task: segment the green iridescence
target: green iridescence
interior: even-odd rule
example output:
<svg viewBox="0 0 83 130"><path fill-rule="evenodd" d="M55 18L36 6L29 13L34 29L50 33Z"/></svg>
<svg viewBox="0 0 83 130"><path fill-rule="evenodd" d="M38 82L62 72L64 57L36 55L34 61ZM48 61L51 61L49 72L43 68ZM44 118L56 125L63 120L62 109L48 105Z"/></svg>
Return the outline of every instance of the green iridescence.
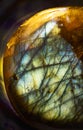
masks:
<svg viewBox="0 0 83 130"><path fill-rule="evenodd" d="M73 49L71 45L65 39L61 37L60 33L58 33L54 35L52 31L52 29L47 36L47 34L46 34L42 37L38 36L33 40L32 44L36 45L36 47L29 49L27 50L29 51L24 52L22 56L20 54L23 52L20 52L18 56L15 58L20 57L19 63L17 68L16 71L16 76L19 78L13 83L15 87L16 88L14 88L19 98L20 96L22 100L20 102L23 108L21 109L25 109L26 112L29 112L40 115L40 117L45 119L48 120L60 120L69 121L74 120L74 119L78 121L83 120L82 110L83 108L83 77L82 79L83 71L83 65L81 61L77 58L75 52L74 54ZM55 24L55 28L59 28L56 26Z"/></svg>

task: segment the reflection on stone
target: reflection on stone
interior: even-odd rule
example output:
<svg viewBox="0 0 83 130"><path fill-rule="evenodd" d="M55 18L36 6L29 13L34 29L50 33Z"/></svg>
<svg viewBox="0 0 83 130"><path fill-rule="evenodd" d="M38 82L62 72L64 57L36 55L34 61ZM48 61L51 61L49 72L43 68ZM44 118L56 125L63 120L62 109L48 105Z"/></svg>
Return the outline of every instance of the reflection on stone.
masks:
<svg viewBox="0 0 83 130"><path fill-rule="evenodd" d="M28 115L31 114L35 116L40 120L58 122L56 121L69 122L83 122L83 58L82 60L83 54L83 36L82 38L83 32L83 8L58 8L56 9L51 9L43 11L35 15L28 20L27 20L19 27L15 33L11 38L7 44L6 52L4 56L4 79L6 87L7 92L10 100L13 106L16 110L22 117L28 121Z"/></svg>

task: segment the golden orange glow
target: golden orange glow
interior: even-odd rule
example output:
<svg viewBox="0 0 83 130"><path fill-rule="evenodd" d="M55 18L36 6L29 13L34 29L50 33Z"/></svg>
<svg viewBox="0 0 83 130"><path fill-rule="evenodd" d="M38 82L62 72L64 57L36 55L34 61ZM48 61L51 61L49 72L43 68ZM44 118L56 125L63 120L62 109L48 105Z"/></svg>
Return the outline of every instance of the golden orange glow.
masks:
<svg viewBox="0 0 83 130"><path fill-rule="evenodd" d="M27 41L27 37L28 37L40 27L45 23L51 20L58 20L60 16L60 19L62 19L66 28L70 31L71 31L75 28L79 27L79 25L83 24L83 15L81 15L83 13L83 12L82 8L77 8L79 9L75 8L74 9L69 7L68 7L66 8L55 8L49 9L45 11L43 11L39 13L38 13L32 17L28 20L24 21L25 22L21 25L13 36L9 41L7 44L8 49L9 48L13 45L20 42L23 43ZM78 17L79 15L81 16L79 17Z"/></svg>

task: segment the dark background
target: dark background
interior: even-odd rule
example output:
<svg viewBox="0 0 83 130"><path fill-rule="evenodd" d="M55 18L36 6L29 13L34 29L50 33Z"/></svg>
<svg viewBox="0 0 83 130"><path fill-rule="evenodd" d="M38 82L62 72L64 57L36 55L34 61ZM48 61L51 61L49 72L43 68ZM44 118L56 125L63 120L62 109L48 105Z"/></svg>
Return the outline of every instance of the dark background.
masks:
<svg viewBox="0 0 83 130"><path fill-rule="evenodd" d="M3 48L6 43L6 39L5 36L8 32L9 34L9 29L20 19L25 16L29 14L35 13L39 11L53 7L57 7L70 6L83 6L83 0L0 0L0 54L4 53L2 52ZM34 130L36 129L29 126L28 126L19 118L14 114L10 107L5 98L2 90L2 86L0 82L0 130ZM0 77L0 81L1 83L1 79ZM44 128L41 129L44 130ZM34 127L33 124L32 126ZM73 127L72 129L74 129Z"/></svg>

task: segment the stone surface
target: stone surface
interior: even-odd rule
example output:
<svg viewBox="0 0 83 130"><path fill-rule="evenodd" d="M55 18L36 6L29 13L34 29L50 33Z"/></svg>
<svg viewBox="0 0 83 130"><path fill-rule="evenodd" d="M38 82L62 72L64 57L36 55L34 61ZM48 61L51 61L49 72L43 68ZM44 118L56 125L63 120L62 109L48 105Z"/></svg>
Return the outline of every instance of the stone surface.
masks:
<svg viewBox="0 0 83 130"><path fill-rule="evenodd" d="M6 51L4 57L4 78L6 90L10 100L17 113L28 123L28 115L30 120L34 121L35 120L40 123L41 122L52 125L56 125L57 122L61 124L69 123L73 123L77 122L78 123L83 121L83 91L83 44L83 8L73 8L70 7L66 8L56 8L47 10L39 13L30 18L23 23L12 36L7 44Z"/></svg>

